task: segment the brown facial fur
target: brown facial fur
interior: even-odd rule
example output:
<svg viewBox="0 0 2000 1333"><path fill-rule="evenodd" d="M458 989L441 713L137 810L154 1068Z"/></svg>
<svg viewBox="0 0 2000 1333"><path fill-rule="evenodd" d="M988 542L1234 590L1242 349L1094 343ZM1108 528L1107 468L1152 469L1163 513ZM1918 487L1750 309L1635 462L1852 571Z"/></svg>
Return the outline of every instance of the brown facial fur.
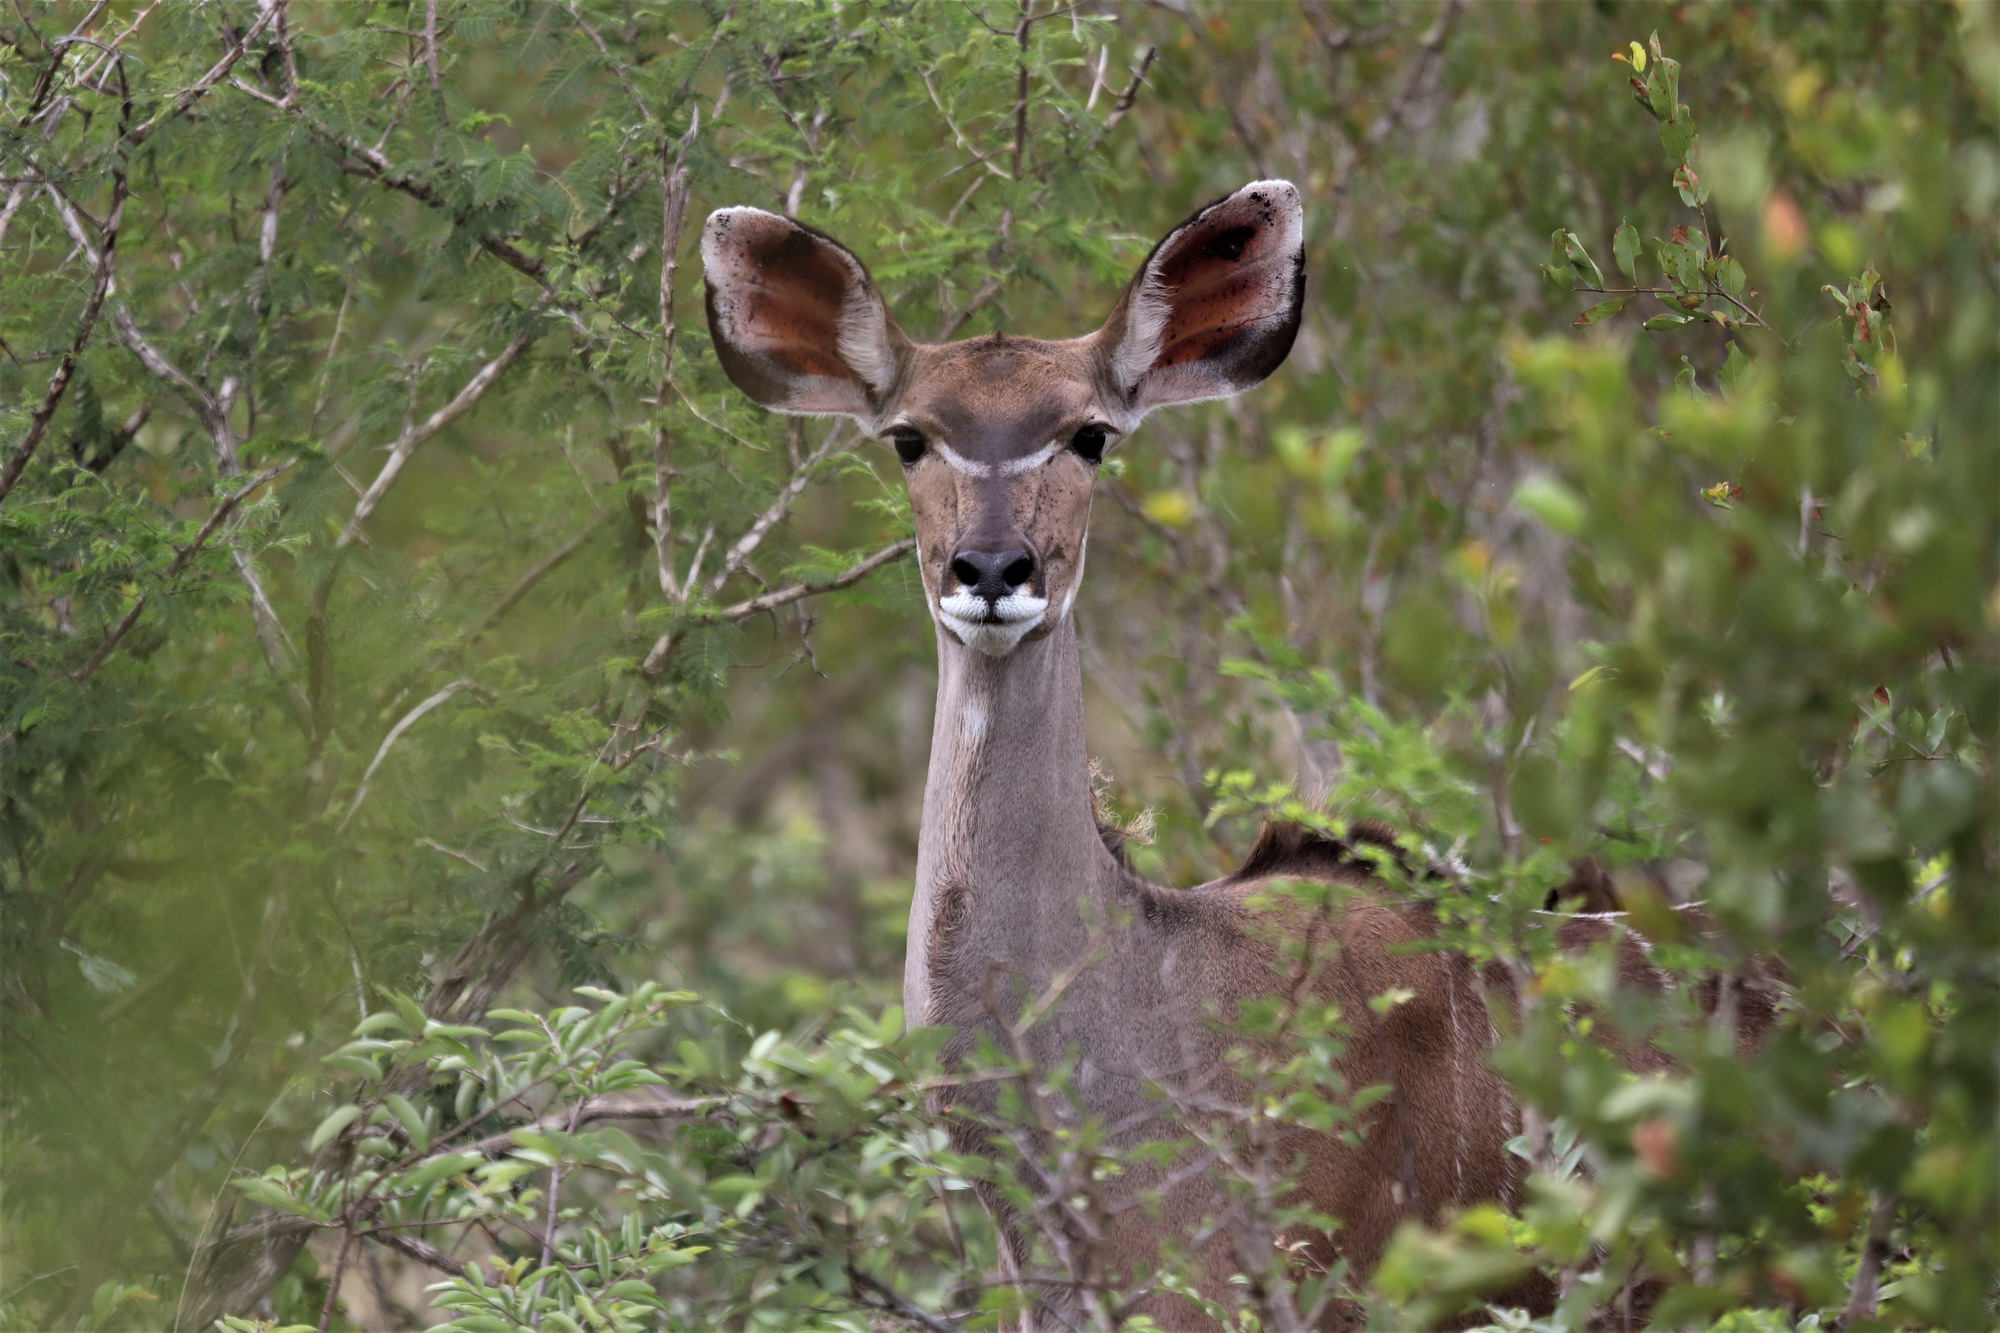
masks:
<svg viewBox="0 0 2000 1333"><path fill-rule="evenodd" d="M1083 376L1093 364L1079 344L996 337L915 350L910 388L896 406L895 420L921 432L930 446L919 461L905 469L924 580L932 602L957 588L949 569L953 553L968 544L994 550L1024 548L1034 556L1037 569L1026 590L1050 603L1032 637L1048 633L1080 575L1096 468L1065 447L1023 471L1010 472L1007 466L1029 459L1052 443L1066 443L1081 426L1105 420L1097 386ZM958 464L961 460L988 474L978 476Z"/></svg>

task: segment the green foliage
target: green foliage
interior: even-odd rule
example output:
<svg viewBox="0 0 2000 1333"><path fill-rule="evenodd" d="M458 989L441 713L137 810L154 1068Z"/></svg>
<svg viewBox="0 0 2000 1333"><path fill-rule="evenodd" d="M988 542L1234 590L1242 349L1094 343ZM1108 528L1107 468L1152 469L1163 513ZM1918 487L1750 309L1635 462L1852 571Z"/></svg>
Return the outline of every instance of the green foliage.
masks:
<svg viewBox="0 0 2000 1333"><path fill-rule="evenodd" d="M2000 37L1990 8L1195 6L1191 10L803 0L791 4L118 4L19 5L0 18L0 1010L8 1188L0 1328L196 1326L243 1235L288 1218L290 1249L229 1329L452 1320L456 1328L992 1326L1010 1305L971 1186L1084 1200L1121 1168L1096 1126L1050 1131L1009 1171L957 1156L919 1109L934 1050L893 1016L922 752L929 631L907 560L853 572L909 532L895 470L843 429L770 417L729 393L702 332L693 235L708 207L755 202L830 229L865 258L912 336L1086 332L1154 237L1191 207L1260 174L1295 178L1308 199L1310 316L1288 367L1253 398L1157 421L1105 465L1084 622L1097 749L1159 830L1134 864L1176 883L1213 877L1263 814L1388 821L1461 886L1438 904L1454 944L1535 984L1500 1062L1528 1102L1526 1198L1404 1232L1375 1276L1248 1273L1237 1328L1337 1297L1367 1302L1374 1327L1412 1327L1538 1268L1567 1292L1554 1316L1490 1312L1499 1328L1572 1329L1649 1281L1661 1321L1732 1329L1990 1325L1996 1254L1996 730L2000 730L2000 296ZM1607 865L1663 967L1690 982L1777 977L1785 1012L1755 1060L1692 1001L1635 1002L1598 957L1552 958L1541 904L1583 853ZM1239 1017L1283 1058L1246 1057L1267 1125L1225 1146L1244 1204L1283 1228L1286 1127L1346 1132L1385 1092L1337 1081L1342 1015L1268 1007ZM1005 1129L1062 1098L994 1051ZM1609 1033L1670 1051L1676 1073L1637 1081L1593 1039ZM1713 928L1686 930L1671 904L1692 894Z"/></svg>
<svg viewBox="0 0 2000 1333"><path fill-rule="evenodd" d="M367 1242L396 1244L446 1277L429 1285L430 1300L461 1333L540 1326L699 1329L729 1325L867 1328L866 1314L925 1253L914 1221L936 1207L939 1186L962 1188L940 1130L926 1123L917 1101L936 1049L935 1033L903 1034L900 1013L851 1018L807 1047L739 1029L724 1016L706 1036L674 1021L693 996L645 984L624 995L585 986L591 1002L537 1013L495 1008L484 1025L435 1023L415 1000L394 991L325 1062L349 1076L304 1148L326 1165L313 1169L278 1167L231 1182L247 1198L336 1234L340 1266Z"/></svg>

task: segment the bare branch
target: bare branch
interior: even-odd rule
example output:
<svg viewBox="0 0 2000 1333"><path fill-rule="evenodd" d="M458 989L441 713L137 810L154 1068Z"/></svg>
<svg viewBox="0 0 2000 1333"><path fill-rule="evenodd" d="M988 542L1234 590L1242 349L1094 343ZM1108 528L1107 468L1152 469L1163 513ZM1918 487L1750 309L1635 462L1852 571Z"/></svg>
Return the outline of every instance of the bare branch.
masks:
<svg viewBox="0 0 2000 1333"><path fill-rule="evenodd" d="M120 58L122 45L166 0L154 0L137 14L125 28L107 42L100 44L99 49L102 53L78 81L82 86L90 87L95 85L112 62ZM74 35L80 34L82 30L81 24Z"/></svg>
<svg viewBox="0 0 2000 1333"><path fill-rule="evenodd" d="M660 146L660 176L663 204L658 302L661 346L661 368L656 395L653 440L655 483L652 517L658 577L662 593L669 601L684 602L686 597L675 574L673 553L670 439L667 422L667 407L672 380L676 332L674 281L677 274L688 192L685 158L700 124L697 108L671 162L664 138Z"/></svg>
<svg viewBox="0 0 2000 1333"><path fill-rule="evenodd" d="M697 623L736 623L806 597L847 588L878 569L914 550L917 541L912 537L893 543L858 562L831 579L821 582L801 582L732 605L698 618Z"/></svg>
<svg viewBox="0 0 2000 1333"><path fill-rule="evenodd" d="M271 106L301 117L314 137L331 150L338 167L352 175L356 175L413 197L433 208L450 214L455 225L465 225L469 217L451 208L449 203L432 185L396 168L380 151L347 138L295 107L237 80L231 86ZM539 284L546 286L546 263L499 237L487 237L480 242L483 249Z"/></svg>
<svg viewBox="0 0 2000 1333"><path fill-rule="evenodd" d="M424 49L426 63L440 129L449 123L441 77L438 50L438 11L437 0L426 0L425 7Z"/></svg>
<svg viewBox="0 0 2000 1333"><path fill-rule="evenodd" d="M31 188L31 182L26 179L15 181L4 204L0 204L0 245L3 245L8 228L14 215L26 198Z"/></svg>
<svg viewBox="0 0 2000 1333"><path fill-rule="evenodd" d="M1150 45L1143 54L1139 63L1134 70L1132 80L1117 100L1104 123L1103 129L1107 132L1114 128L1132 109L1150 66L1158 56L1158 48Z"/></svg>
<svg viewBox="0 0 2000 1333"><path fill-rule="evenodd" d="M112 322L123 343L150 373L186 397L204 427L218 441L218 450L230 427L216 399L164 355L141 333L127 308L121 302L112 305ZM67 233L90 263L103 264L98 247L93 243L73 202L52 183L45 182L45 188Z"/></svg>
<svg viewBox="0 0 2000 1333"><path fill-rule="evenodd" d="M719 592L729 577L740 571L774 526L786 516L799 495L812 479L817 467L829 457L844 440L841 427L837 426L830 430L820 445L798 467L769 507L756 519L745 533L726 553L721 567L710 582L710 593Z"/></svg>
<svg viewBox="0 0 2000 1333"><path fill-rule="evenodd" d="M471 683L461 679L451 683L419 703L394 724L385 736L359 782L348 809L336 829L336 834L343 832L366 798L371 781L398 739L425 714L440 706L461 691L469 687Z"/></svg>
<svg viewBox="0 0 2000 1333"><path fill-rule="evenodd" d="M92 287L80 317L78 330L58 365L19 445L0 475L0 505L4 503L31 460L65 394L97 322L112 281L114 249L128 193L126 173L122 169L114 172L114 197L102 232L103 242L95 260Z"/></svg>
<svg viewBox="0 0 2000 1333"><path fill-rule="evenodd" d="M336 542L336 549L344 549L359 537L361 529L417 448L469 411L516 361L540 333L532 326L516 335L499 354L482 366L449 402L422 420L406 426L399 438L389 447L390 456L359 501L354 512Z"/></svg>
<svg viewBox="0 0 2000 1333"><path fill-rule="evenodd" d="M924 1310L884 1283L857 1268L851 1260L843 1265L845 1273L858 1292L866 1291L875 1297L875 1301L862 1304L888 1312L918 1324L932 1333L955 1333L954 1325Z"/></svg>
<svg viewBox="0 0 2000 1333"><path fill-rule="evenodd" d="M947 341L953 338L975 313L1002 290L1003 282L999 274L989 274L971 299L947 321L939 336L939 341Z"/></svg>
<svg viewBox="0 0 2000 1333"><path fill-rule="evenodd" d="M357 1233L364 1238L394 1250L436 1271L455 1277L463 1277L467 1270L463 1262L421 1239L390 1228L374 1228Z"/></svg>

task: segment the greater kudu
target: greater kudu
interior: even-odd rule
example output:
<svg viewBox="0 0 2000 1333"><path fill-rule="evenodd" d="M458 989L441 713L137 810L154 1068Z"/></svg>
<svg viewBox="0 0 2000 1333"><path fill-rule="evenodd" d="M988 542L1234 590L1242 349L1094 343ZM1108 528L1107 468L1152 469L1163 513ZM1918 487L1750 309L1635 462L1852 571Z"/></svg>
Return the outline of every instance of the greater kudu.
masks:
<svg viewBox="0 0 2000 1333"><path fill-rule="evenodd" d="M1305 275L1299 191L1287 181L1258 181L1199 211L1155 247L1099 331L1062 342L996 335L946 344L916 344L899 329L860 261L823 233L752 207L712 213L702 237L710 329L727 376L753 400L781 412L847 415L896 449L912 501L920 574L936 629L939 682L904 981L908 1022L954 1028L946 1056L963 1062L984 1038L1020 1040L1037 1068L1074 1060L1070 1111L1113 1127L1126 1144L1162 1137L1161 1109L1239 1105L1246 1092L1230 1053L1239 1005L1277 991L1290 964L1281 935L1304 939L1310 991L1354 1029L1338 1069L1352 1089L1388 1084L1394 1093L1366 1114L1359 1148L1324 1134L1299 1138L1297 1190L1343 1224L1335 1236L1291 1237L1303 1263L1370 1271L1400 1221L1510 1196L1520 1165L1504 1146L1518 1125L1513 1096L1485 1061L1493 1036L1476 969L1463 956L1420 948L1436 929L1429 910L1355 892L1332 912L1258 908L1260 891L1286 878L1368 885L1375 862L1359 843L1394 844L1374 830L1341 842L1273 826L1235 875L1189 890L1145 883L1108 849L1093 815L1073 606L1084 565L1094 477L1102 457L1155 407L1237 394L1260 382L1285 360L1299 326ZM1130 1199L1158 1193L1157 1206L1116 1208L1069 1239L1094 1249L1094 1270L1124 1281L1149 1270L1164 1239L1186 1243L1227 1207L1209 1171L1130 1163L1119 1183ZM1226 1220L1195 1242L1206 1295L1222 1298L1229 1275L1267 1264ZM1141 1307L1166 1327L1209 1325L1185 1299L1157 1294ZM1087 1293L1055 1289L1028 1326L1064 1327ZM1057 987L1064 992L1043 1021L1020 1032L1021 1005ZM1001 1216L1011 1263L1025 1262L1021 1219ZM1368 1001L1391 990L1408 998L1378 1014Z"/></svg>

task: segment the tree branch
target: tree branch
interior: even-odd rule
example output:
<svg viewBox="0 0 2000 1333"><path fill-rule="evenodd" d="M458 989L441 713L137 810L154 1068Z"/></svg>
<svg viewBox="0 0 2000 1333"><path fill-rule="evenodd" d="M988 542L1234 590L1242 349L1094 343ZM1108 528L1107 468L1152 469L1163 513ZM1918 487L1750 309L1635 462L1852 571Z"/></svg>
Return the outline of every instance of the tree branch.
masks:
<svg viewBox="0 0 2000 1333"><path fill-rule="evenodd" d="M122 168L113 170L113 202L102 231L102 244L95 260L92 287L81 314L78 330L62 357L29 424L28 429L0 476L0 505L4 503L31 460L67 390L97 322L111 285L115 246L128 193L127 176Z"/></svg>
<svg viewBox="0 0 2000 1333"><path fill-rule="evenodd" d="M460 691L469 687L470 682L461 679L450 683L418 704L394 724L385 736L359 782L348 809L336 829L336 835L344 831L365 799L372 779L396 741L425 714L446 702Z"/></svg>
<svg viewBox="0 0 2000 1333"><path fill-rule="evenodd" d="M710 595L720 591L730 576L742 569L745 561L753 554L772 528L787 515L791 506L812 478L815 470L843 441L841 427L835 426L820 444L798 467L769 507L756 519L742 537L729 548L720 567L710 583Z"/></svg>
<svg viewBox="0 0 2000 1333"><path fill-rule="evenodd" d="M419 422L410 423L389 448L390 456L358 502L354 512L335 543L337 549L344 549L359 538L362 526L392 486L417 448L469 411L503 375L539 335L539 329L531 327L517 334L500 353L483 365L450 401Z"/></svg>
<svg viewBox="0 0 2000 1333"><path fill-rule="evenodd" d="M894 543L858 562L832 579L821 582L802 582L746 600L696 618L697 623L737 622L804 598L849 587L876 570L900 558L915 548L916 542L913 536Z"/></svg>
<svg viewBox="0 0 2000 1333"><path fill-rule="evenodd" d="M164 122L183 113L228 74L258 36L286 10L289 0L271 0L257 20L238 43L192 85L182 91L170 106L149 120L126 132L120 141L128 150L142 143Z"/></svg>
<svg viewBox="0 0 2000 1333"><path fill-rule="evenodd" d="M607 1120L678 1120L701 1115L727 1104L723 1097L683 1098L666 1098L645 1102L622 1101L613 1097L595 1097L567 1109L547 1114L532 1121L482 1138L454 1151L473 1151L488 1159L496 1158L515 1145L514 1135L521 1131L535 1132L557 1128L573 1133L581 1125Z"/></svg>
<svg viewBox="0 0 2000 1333"><path fill-rule="evenodd" d="M217 400L165 356L141 333L128 309L120 302L112 305L112 322L121 340L148 372L186 397L203 426L222 450L230 428ZM51 181L45 181L44 185L66 232L93 265L102 262L98 247L93 244L73 202Z"/></svg>
<svg viewBox="0 0 2000 1333"><path fill-rule="evenodd" d="M359 1233L364 1238L396 1251L439 1272L455 1277L463 1277L467 1270L464 1263L420 1238L408 1235L395 1229L367 1229Z"/></svg>
<svg viewBox="0 0 2000 1333"><path fill-rule="evenodd" d="M830 580L820 583L798 583L715 611L696 615L661 634L639 668L638 675L647 682L656 679L666 666L688 627L722 623L735 623L812 595L844 589L915 548L915 538L906 538L869 556Z"/></svg>
<svg viewBox="0 0 2000 1333"><path fill-rule="evenodd" d="M700 123L697 109L671 163L668 158L668 146L663 137L659 152L663 210L658 298L661 346L661 367L656 391L653 442L655 470L655 491L652 513L658 579L663 594L669 601L684 602L687 594L676 579L673 553L670 442L667 417L675 352L676 322L674 283L679 263L678 252L683 232L688 191L685 160Z"/></svg>

